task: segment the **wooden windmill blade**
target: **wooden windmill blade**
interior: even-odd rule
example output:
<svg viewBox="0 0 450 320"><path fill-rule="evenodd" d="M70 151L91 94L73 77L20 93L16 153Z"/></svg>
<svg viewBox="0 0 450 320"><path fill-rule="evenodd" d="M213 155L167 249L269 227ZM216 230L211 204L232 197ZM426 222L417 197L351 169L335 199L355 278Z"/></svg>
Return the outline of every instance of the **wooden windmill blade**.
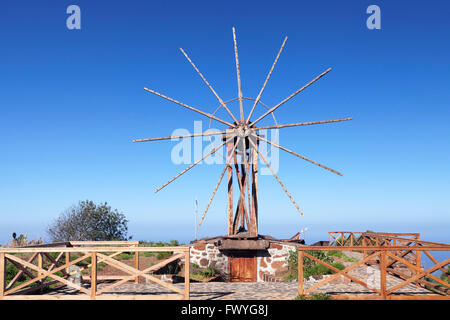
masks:
<svg viewBox="0 0 450 320"><path fill-rule="evenodd" d="M213 154L227 142L224 142L219 146L213 149L208 153L188 167L182 171L174 177L162 185L162 186L155 190L155 193L159 192L162 189L175 180L192 168L205 159L209 156Z"/></svg>
<svg viewBox="0 0 450 320"><path fill-rule="evenodd" d="M180 50L220 103L219 107L211 114L147 88L145 90L158 96L209 118L211 127L212 119L226 125L228 129L220 131L207 131L199 133L140 139L133 140L133 142L149 142L184 138L207 137L222 135L223 142L220 146L216 147L172 178L154 192L157 192L180 177L209 156L215 153L225 145L227 151L226 163L220 174L197 228L201 226L226 172L228 172L228 203L227 207L228 223L228 235L238 237L242 235L256 237L258 233L258 161L259 157L273 175L295 207L303 217L303 212L269 163L259 149L260 140L270 145L270 150L277 148L336 174L342 176L341 173L322 164L310 159L267 139L259 133L263 129L281 129L285 128L342 122L352 120L351 117L325 120L282 124L278 124L274 114L277 109L332 70L329 68L295 91L273 107L269 107L260 100L264 91L286 43L286 36L256 98L244 97L242 91L241 77L235 27L232 28L238 92L238 96L224 102L187 54L181 47ZM229 122L216 116L217 111L221 108L225 109L234 122ZM272 115L275 125L257 127L257 123L268 116ZM239 104L240 121L235 117L229 104L237 100ZM233 176L237 177L238 187L234 191L239 194L236 207L233 201ZM250 120L258 105L264 107L264 113L252 122ZM252 101L252 107L248 115L244 117L243 100ZM240 167L237 158L237 154L241 155Z"/></svg>
<svg viewBox="0 0 450 320"><path fill-rule="evenodd" d="M328 167L317 162L307 158L297 153L279 145L275 143L268 140L261 136L257 136L257 139L259 139L265 142L278 148L287 152L300 158L316 165L332 172L338 175L342 176L342 173L339 172Z"/></svg>
<svg viewBox="0 0 450 320"><path fill-rule="evenodd" d="M158 137L152 138L136 139L131 141L134 142L146 142L164 140L168 140L193 137L207 136L218 135L222 135L227 133L227 131L208 131L210 132L205 132L190 134L172 136Z"/></svg>
<svg viewBox="0 0 450 320"><path fill-rule="evenodd" d="M197 231L199 229L213 200L220 184L227 169L227 165L225 165L222 171L218 181L210 198L206 207L204 211L197 227Z"/></svg>
<svg viewBox="0 0 450 320"><path fill-rule="evenodd" d="M271 69L270 69L265 81L256 99L255 100L251 110L247 118L247 122L249 122L252 115L255 109L256 105L257 105L266 86L270 78L276 64L279 58L287 40L287 38L286 36L277 55L273 64L272 65Z"/></svg>
<svg viewBox="0 0 450 320"><path fill-rule="evenodd" d="M241 82L240 71L238 54L237 43L236 39L235 28L234 27L232 28L233 32L234 47L235 55L236 69L237 75L238 89L238 93L240 109L240 116L242 122L244 119L243 109L242 94Z"/></svg>
<svg viewBox="0 0 450 320"><path fill-rule="evenodd" d="M282 105L291 99L299 93L305 89L318 80L332 70L333 69L329 68L308 83L297 90L289 96L276 105L264 114L250 124L254 126L255 124L264 118L269 114L277 109Z"/></svg>
<svg viewBox="0 0 450 320"><path fill-rule="evenodd" d="M226 160L227 160L223 170L221 174L210 199L203 213L200 221L197 227L197 229L199 229L214 198L218 188L228 167L228 165L230 162L230 155L229 155ZM236 139L236 141L233 147L232 151L233 153L238 143L238 140L240 139Z"/></svg>
<svg viewBox="0 0 450 320"><path fill-rule="evenodd" d="M236 123L238 122L238 121L233 114L226 105L216 92L209 83L203 75L189 57L186 53L181 47L180 49L181 51L197 72L205 83L213 93L215 95L222 107L226 108L225 109Z"/></svg>
<svg viewBox="0 0 450 320"><path fill-rule="evenodd" d="M171 98L164 95L153 90L146 88L143 89L147 91L163 98L170 101L182 106L188 109L196 112L215 120L232 127L234 127L234 125L230 123L216 117L212 115L195 108Z"/></svg>
<svg viewBox="0 0 450 320"><path fill-rule="evenodd" d="M320 124L331 123L345 121L353 120L353 118L349 117L350 118L345 118L326 120L317 121L305 122L298 123L284 124L280 124L272 126L266 126L256 128L259 130L270 129L278 129L290 127L301 126L313 125Z"/></svg>
<svg viewBox="0 0 450 320"><path fill-rule="evenodd" d="M287 189L281 181L273 169L268 162L255 145L251 139L249 140L265 164L270 170L272 174L276 179L288 197L303 217L303 212L290 194Z"/></svg>

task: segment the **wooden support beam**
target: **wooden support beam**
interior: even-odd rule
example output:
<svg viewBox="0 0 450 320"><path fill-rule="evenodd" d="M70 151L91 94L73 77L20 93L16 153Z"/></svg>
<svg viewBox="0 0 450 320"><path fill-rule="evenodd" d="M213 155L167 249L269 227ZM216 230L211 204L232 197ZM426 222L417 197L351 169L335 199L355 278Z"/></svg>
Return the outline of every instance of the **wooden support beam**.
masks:
<svg viewBox="0 0 450 320"><path fill-rule="evenodd" d="M92 300L95 300L97 291L97 253L92 251L91 256L91 290L90 295Z"/></svg>
<svg viewBox="0 0 450 320"><path fill-rule="evenodd" d="M190 298L190 252L189 250L185 252L185 270L184 278L185 276L184 287L184 298L185 300L189 300Z"/></svg>
<svg viewBox="0 0 450 320"><path fill-rule="evenodd" d="M65 264L68 265L70 261L70 252L65 252ZM68 273L69 272L69 268L68 267L64 270Z"/></svg>
<svg viewBox="0 0 450 320"><path fill-rule="evenodd" d="M386 292L386 270L387 266L386 259L386 252L384 251L383 250L380 254L380 288L382 299L385 300L387 295Z"/></svg>
<svg viewBox="0 0 450 320"><path fill-rule="evenodd" d="M303 251L298 250L298 248L297 247L298 255L298 295L303 295L304 291L303 286L303 277L304 279L303 272Z"/></svg>
<svg viewBox="0 0 450 320"><path fill-rule="evenodd" d="M256 151L251 149L250 149L253 154L252 155L252 225L252 236L257 236L258 234L258 179L258 155Z"/></svg>
<svg viewBox="0 0 450 320"><path fill-rule="evenodd" d="M222 250L264 250L268 249L269 245L269 242L265 240L240 240L224 239L218 247Z"/></svg>
<svg viewBox="0 0 450 320"><path fill-rule="evenodd" d="M135 269L139 270L139 252L137 251L135 251L134 256L134 265ZM140 283L139 282L139 276L136 276L135 281L136 284ZM136 246L135 244L135 247L139 247L138 243Z"/></svg>
<svg viewBox="0 0 450 320"><path fill-rule="evenodd" d="M231 164L227 164L228 176L228 205L227 209L228 215L228 236L234 235L233 234L233 169Z"/></svg>
<svg viewBox="0 0 450 320"><path fill-rule="evenodd" d="M0 253L0 297L3 297L4 295L6 284L6 264L5 253Z"/></svg>

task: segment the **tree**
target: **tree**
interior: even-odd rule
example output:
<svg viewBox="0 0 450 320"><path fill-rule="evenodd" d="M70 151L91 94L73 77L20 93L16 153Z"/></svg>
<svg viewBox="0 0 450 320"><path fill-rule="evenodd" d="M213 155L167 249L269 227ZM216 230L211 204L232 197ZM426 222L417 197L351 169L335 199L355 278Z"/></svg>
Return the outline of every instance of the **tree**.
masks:
<svg viewBox="0 0 450 320"><path fill-rule="evenodd" d="M81 201L76 205L61 213L59 217L48 227L47 232L52 241L100 241L123 240L127 240L127 235L128 229L127 225L128 221L124 214L118 212L117 209L112 210L106 203L98 205L91 201L87 200Z"/></svg>

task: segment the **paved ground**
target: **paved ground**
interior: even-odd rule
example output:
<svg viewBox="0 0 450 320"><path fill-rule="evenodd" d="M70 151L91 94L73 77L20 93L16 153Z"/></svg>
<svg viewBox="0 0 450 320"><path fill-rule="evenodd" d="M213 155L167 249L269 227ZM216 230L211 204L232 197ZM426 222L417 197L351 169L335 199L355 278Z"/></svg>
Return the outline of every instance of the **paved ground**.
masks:
<svg viewBox="0 0 450 320"><path fill-rule="evenodd" d="M293 282L269 283L266 282L256 283L229 283L221 282L199 283L191 283L191 299L196 300L243 300L247 299L258 300L293 300L297 295L298 288L297 281ZM364 294L373 293L372 291L356 283L353 282L349 283L328 283L313 292L324 292L330 294ZM119 294L136 293L140 294L173 293L168 290L158 285L148 284L132 284L130 283L117 287L111 293ZM398 294L418 295L431 294L431 292L422 288L412 285L399 289ZM402 281L388 276L388 288L404 281ZM305 281L305 290L317 282L312 281ZM378 287L375 279L374 279L374 288ZM176 284L175 286L182 288L183 284ZM374 273L369 273L369 277Z"/></svg>

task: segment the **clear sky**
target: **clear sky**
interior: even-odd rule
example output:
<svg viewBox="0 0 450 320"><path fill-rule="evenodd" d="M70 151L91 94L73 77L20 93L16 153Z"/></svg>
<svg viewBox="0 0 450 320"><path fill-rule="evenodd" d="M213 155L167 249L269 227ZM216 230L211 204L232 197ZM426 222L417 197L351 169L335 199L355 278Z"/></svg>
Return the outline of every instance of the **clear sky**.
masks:
<svg viewBox="0 0 450 320"><path fill-rule="evenodd" d="M341 177L280 151L279 176L304 211L305 217L301 217L272 176L260 177L260 233L286 238L307 226L307 240L326 240L328 230L421 232L423 239L449 241L450 211L450 36L450 3L446 1L88 1L81 0L10 1L0 3L0 243L9 240L12 232L27 233L30 238L45 237L45 227L63 211L80 200L106 201L128 217L130 234L137 240L192 240L194 232L194 198L199 200L199 216L204 209L222 169L220 165L199 165L156 195L153 190L187 166L171 163L171 151L176 142L131 143L132 139L170 135L174 129L183 128L193 132L195 120L201 120L207 129L208 119L142 90L148 87L211 113L218 107L218 102L177 48L183 47L225 101L237 96L232 27L236 27L244 96L256 97L284 37L289 36L286 45L262 98L265 104L273 106L329 67L334 68L331 72L275 112L279 123L321 120L352 116L354 120L350 122L284 129L280 134L280 144L342 172ZM224 181L199 232L199 237L226 234L226 187ZM81 31L66 28L67 7L72 4L81 7ZM368 30L366 8L374 3L381 8L381 30ZM238 104L231 104L232 110L238 115ZM214 128L224 129L218 122Z"/></svg>

